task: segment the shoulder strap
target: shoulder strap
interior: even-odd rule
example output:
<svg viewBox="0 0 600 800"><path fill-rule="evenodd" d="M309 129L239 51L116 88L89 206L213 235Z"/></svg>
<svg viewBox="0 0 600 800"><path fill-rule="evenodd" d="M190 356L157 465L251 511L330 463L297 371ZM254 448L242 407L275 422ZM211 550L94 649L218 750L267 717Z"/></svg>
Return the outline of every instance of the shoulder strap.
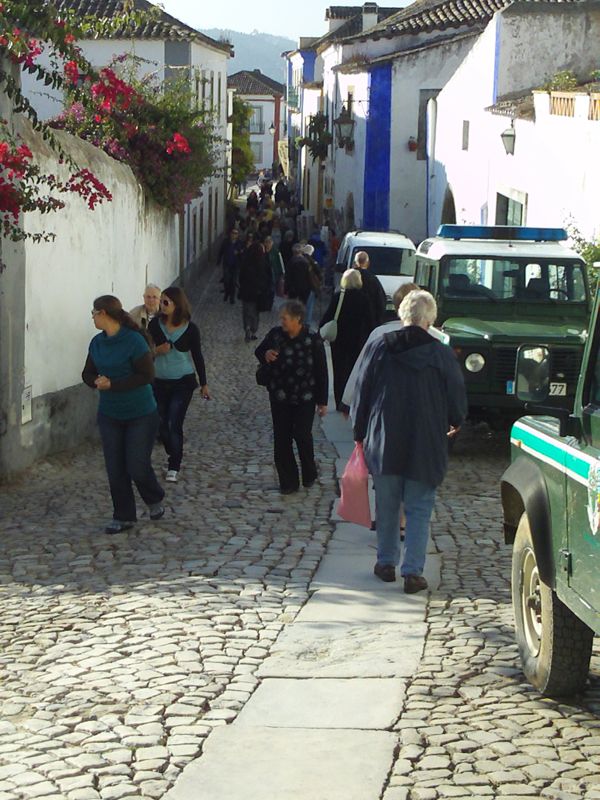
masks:
<svg viewBox="0 0 600 800"><path fill-rule="evenodd" d="M334 319L337 323L341 309L343 302L345 293L345 289L340 290L340 294L336 310L334 315Z"/></svg>

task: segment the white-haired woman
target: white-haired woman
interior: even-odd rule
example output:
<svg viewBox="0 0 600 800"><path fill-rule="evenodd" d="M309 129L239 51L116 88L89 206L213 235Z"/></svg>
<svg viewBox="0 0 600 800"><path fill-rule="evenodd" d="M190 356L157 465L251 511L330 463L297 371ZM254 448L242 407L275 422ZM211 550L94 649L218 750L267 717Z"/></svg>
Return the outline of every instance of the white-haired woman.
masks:
<svg viewBox="0 0 600 800"><path fill-rule="evenodd" d="M452 349L442 344L427 332L437 317L436 301L427 291L411 291L400 305L399 314L404 323L403 329L386 334L368 348L357 382L352 405L355 441L363 443L366 461L373 478L376 496L377 556L374 574L385 582L396 581L395 567L400 563L399 517L402 504L406 517L405 545L401 569L405 593L414 593L428 588L423 576L430 521L437 487L442 483L447 467L447 437L450 429L460 427L468 411L462 373Z"/></svg>
<svg viewBox="0 0 600 800"><path fill-rule="evenodd" d="M341 304L337 318L338 324L337 338L331 344L333 370L335 403L338 410L347 411L347 407L342 404L342 397L347 380L362 349L374 326L374 321L368 296L363 287L361 271L350 269L343 273L340 284L340 291L335 293L327 310L321 321L320 326L334 319L341 298Z"/></svg>

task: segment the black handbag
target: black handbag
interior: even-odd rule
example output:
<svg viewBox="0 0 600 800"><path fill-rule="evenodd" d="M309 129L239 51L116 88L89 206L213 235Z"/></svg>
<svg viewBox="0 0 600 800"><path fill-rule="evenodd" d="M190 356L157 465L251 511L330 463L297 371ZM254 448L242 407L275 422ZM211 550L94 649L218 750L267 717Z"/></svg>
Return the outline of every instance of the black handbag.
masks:
<svg viewBox="0 0 600 800"><path fill-rule="evenodd" d="M268 387L270 383L271 377L271 365L267 363L259 365L256 371L256 383L260 386Z"/></svg>

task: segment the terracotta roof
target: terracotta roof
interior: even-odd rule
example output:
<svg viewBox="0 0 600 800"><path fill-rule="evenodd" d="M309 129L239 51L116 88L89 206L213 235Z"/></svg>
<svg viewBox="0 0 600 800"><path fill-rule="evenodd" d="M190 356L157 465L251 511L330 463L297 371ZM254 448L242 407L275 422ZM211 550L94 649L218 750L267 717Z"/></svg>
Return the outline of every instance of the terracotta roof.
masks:
<svg viewBox="0 0 600 800"><path fill-rule="evenodd" d="M353 15L347 17L345 22L334 30L329 32L320 38L314 43L313 47L318 48L333 41L337 41L363 33L363 6L353 7L345 6L347 7L336 7L354 11ZM396 14L400 9L397 7L389 7L387 8L377 7L378 21L381 24L390 17ZM340 15L338 18L345 18Z"/></svg>
<svg viewBox="0 0 600 800"><path fill-rule="evenodd" d="M223 51L233 56L233 48L229 43L217 41L173 17L146 0L133 0L134 8L139 11L153 11L153 17L141 25L134 31L117 30L111 35L110 39L129 38L156 39L164 39L184 41L194 41ZM124 6L124 0L54 0L58 10L69 10L80 16L89 16L101 18L111 18L123 12Z"/></svg>
<svg viewBox="0 0 600 800"><path fill-rule="evenodd" d="M263 74L260 70L256 69L251 71L247 70L242 70L228 77L228 87L237 89L239 95L261 95L272 96L275 94L285 95L285 89L284 85Z"/></svg>
<svg viewBox="0 0 600 800"><path fill-rule="evenodd" d="M366 35L370 37L390 37L406 33L411 34L469 26L489 21L496 12L503 9L516 2L580 2L580 0L415 0L417 1L370 29Z"/></svg>

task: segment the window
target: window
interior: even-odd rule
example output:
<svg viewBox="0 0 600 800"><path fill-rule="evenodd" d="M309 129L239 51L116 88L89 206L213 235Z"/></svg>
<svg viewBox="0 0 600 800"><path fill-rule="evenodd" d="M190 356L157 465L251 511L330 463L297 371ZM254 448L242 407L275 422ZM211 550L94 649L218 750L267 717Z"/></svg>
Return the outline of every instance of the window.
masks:
<svg viewBox="0 0 600 800"><path fill-rule="evenodd" d="M222 75L223 74L219 73L218 78L218 96L217 100L218 104L217 110L218 120L219 124L221 122L222 94Z"/></svg>
<svg viewBox="0 0 600 800"><path fill-rule="evenodd" d="M430 280L431 266L429 262L418 260L417 264L415 276L415 282L419 287L429 288L430 284Z"/></svg>
<svg viewBox="0 0 600 800"><path fill-rule="evenodd" d="M218 190L219 189L215 190L214 213L214 226L215 234L218 230L218 225L219 203L219 194Z"/></svg>
<svg viewBox="0 0 600 800"><path fill-rule="evenodd" d="M442 270L442 290L445 297L473 301L516 301L521 303L560 302L586 303L587 295L582 265L575 261L555 262L549 259L512 258L490 257L485 258L471 257L458 258L448 256L443 259Z"/></svg>
<svg viewBox="0 0 600 800"><path fill-rule="evenodd" d="M263 142L250 142L250 146L252 151L256 167L257 165L262 164L263 158Z"/></svg>
<svg viewBox="0 0 600 800"><path fill-rule="evenodd" d="M210 76L210 106L211 110L214 110L215 100L215 80L214 71L211 71Z"/></svg>
<svg viewBox="0 0 600 800"><path fill-rule="evenodd" d="M469 130L470 124L468 120L464 120L462 126L462 150L466 152L469 148Z"/></svg>
<svg viewBox="0 0 600 800"><path fill-rule="evenodd" d="M199 249L202 250L204 237L204 207L203 204L200 208L200 216L198 236L199 236Z"/></svg>
<svg viewBox="0 0 600 800"><path fill-rule="evenodd" d="M197 211L198 210L194 209L192 215L192 259L195 260L197 256L198 233L197 228Z"/></svg>
<svg viewBox="0 0 600 800"><path fill-rule="evenodd" d="M430 99L436 98L439 93L439 89L424 89L419 91L419 104L417 126L417 160L425 160L427 153L427 106Z"/></svg>
<svg viewBox="0 0 600 800"><path fill-rule="evenodd" d="M519 226L523 224L524 220L524 203L500 193L498 193L496 200L496 217L495 221L497 225L504 225Z"/></svg>
<svg viewBox="0 0 600 800"><path fill-rule="evenodd" d="M254 134L261 135L265 133L265 128L263 118L263 106L251 106L252 110L252 116L249 123L249 130L250 134Z"/></svg>

